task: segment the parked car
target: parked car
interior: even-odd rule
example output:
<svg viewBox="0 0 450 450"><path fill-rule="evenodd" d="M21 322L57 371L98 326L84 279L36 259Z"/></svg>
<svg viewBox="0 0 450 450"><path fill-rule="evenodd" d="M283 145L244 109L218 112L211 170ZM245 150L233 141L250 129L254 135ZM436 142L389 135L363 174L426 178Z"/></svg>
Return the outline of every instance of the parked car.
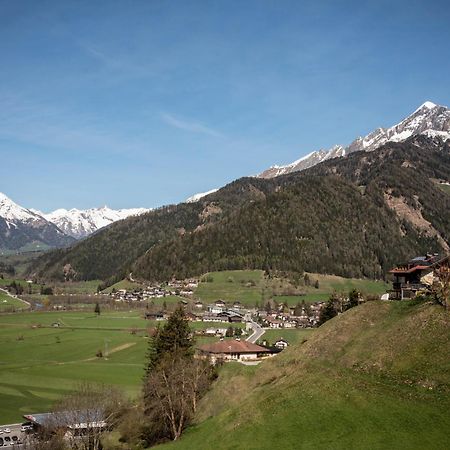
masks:
<svg viewBox="0 0 450 450"><path fill-rule="evenodd" d="M12 431L8 428L5 428L4 431L4 433L9 433Z"/></svg>
<svg viewBox="0 0 450 450"><path fill-rule="evenodd" d="M22 432L30 431L33 430L33 425L31 424L22 424L21 429Z"/></svg>

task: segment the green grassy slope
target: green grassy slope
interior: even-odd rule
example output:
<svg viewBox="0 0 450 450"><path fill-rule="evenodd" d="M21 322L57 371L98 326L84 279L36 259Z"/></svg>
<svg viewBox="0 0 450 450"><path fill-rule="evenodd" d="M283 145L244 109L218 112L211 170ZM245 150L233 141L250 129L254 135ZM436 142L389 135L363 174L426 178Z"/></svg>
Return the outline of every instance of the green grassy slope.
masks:
<svg viewBox="0 0 450 450"><path fill-rule="evenodd" d="M437 306L408 303L392 303L370 302L352 310L330 321L316 331L306 343L292 346L280 355L254 368L226 365L222 375L202 403L196 425L188 430L179 442L168 444L163 448L243 449L445 449L450 447L449 425L450 389L450 325L449 314Z"/></svg>
<svg viewBox="0 0 450 450"><path fill-rule="evenodd" d="M2 291L0 291L0 312L11 312L15 311L28 309L30 307L26 303L18 299L14 298L6 293Z"/></svg>
<svg viewBox="0 0 450 450"><path fill-rule="evenodd" d="M203 276L194 296L205 302L211 302L221 299L227 302L239 301L246 306L253 307L256 303L263 304L270 298L290 305L294 305L301 301L312 302L327 300L333 292L349 293L353 288L365 295L369 294L380 295L384 293L390 288L390 284L378 281L350 278L343 278L338 276L309 273L309 277L311 281L311 286L301 286L297 289L305 295L273 295L277 291L281 292L291 284L285 279L265 279L263 270L229 270L218 272L211 272ZM316 289L313 285L318 279L320 288Z"/></svg>

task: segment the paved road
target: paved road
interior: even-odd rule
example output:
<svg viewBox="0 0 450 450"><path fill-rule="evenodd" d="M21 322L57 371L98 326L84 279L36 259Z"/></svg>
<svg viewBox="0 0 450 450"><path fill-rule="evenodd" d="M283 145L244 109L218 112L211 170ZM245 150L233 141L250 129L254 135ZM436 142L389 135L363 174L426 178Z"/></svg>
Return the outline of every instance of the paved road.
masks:
<svg viewBox="0 0 450 450"><path fill-rule="evenodd" d="M265 332L265 330L259 326L260 325L250 319L248 322L253 330L253 334L252 334L245 340L251 343L255 343L256 341L260 339Z"/></svg>

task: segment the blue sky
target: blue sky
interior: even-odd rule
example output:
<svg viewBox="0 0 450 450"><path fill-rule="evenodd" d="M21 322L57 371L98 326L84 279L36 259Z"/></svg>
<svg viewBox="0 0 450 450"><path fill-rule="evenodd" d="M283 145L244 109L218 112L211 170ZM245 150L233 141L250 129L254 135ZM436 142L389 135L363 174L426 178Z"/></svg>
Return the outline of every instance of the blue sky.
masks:
<svg viewBox="0 0 450 450"><path fill-rule="evenodd" d="M313 150L347 143L379 126L391 126L427 100L450 106L450 4L446 1L340 1L190 1L0 1L0 190L22 205L47 211L61 207L152 207L184 200L189 195L221 186L241 176L255 174L273 164L288 163Z"/></svg>

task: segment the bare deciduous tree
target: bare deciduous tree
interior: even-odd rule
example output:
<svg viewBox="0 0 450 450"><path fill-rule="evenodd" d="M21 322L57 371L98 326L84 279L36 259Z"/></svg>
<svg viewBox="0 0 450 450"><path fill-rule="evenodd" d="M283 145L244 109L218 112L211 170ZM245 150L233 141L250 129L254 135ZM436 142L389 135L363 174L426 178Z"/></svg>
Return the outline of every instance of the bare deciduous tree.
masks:
<svg viewBox="0 0 450 450"><path fill-rule="evenodd" d="M171 355L161 361L157 369L151 372L148 377L144 389L144 394L146 402L146 414L154 430L158 430L158 438L166 437L175 440L179 438L184 429L192 418L196 410L198 401L207 389L211 381L213 369L207 361L175 355Z"/></svg>

